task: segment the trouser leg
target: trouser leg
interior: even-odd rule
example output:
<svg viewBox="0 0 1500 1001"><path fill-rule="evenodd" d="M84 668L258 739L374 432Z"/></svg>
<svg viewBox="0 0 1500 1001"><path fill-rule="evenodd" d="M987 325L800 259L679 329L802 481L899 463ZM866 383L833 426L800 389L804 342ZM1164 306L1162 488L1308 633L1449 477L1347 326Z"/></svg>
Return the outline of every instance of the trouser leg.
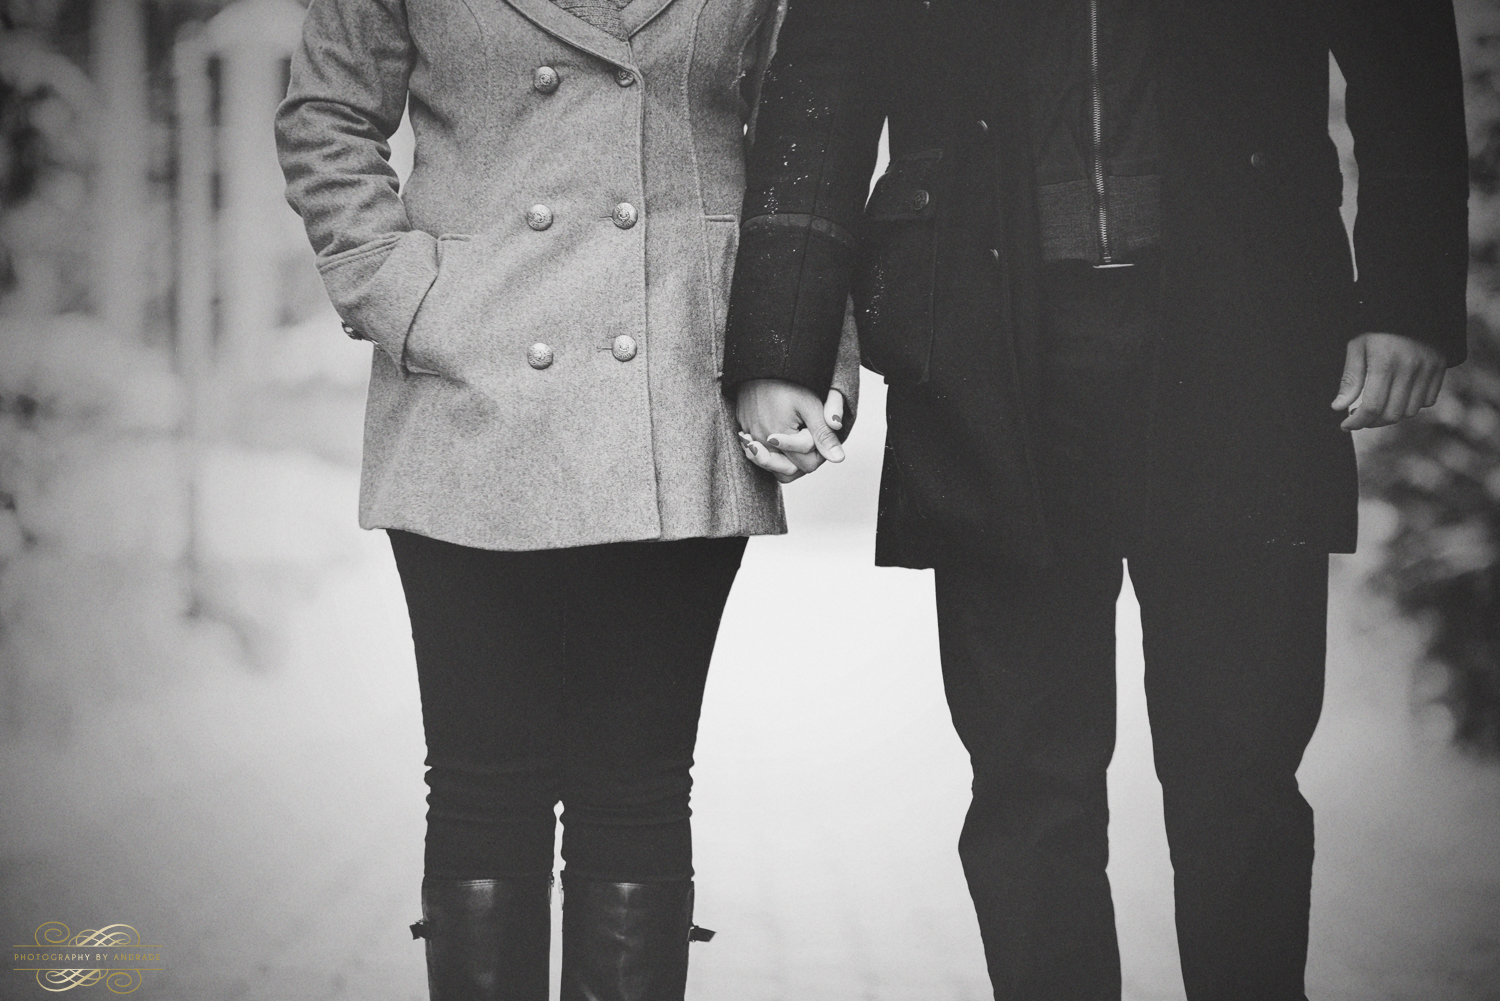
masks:
<svg viewBox="0 0 1500 1001"><path fill-rule="evenodd" d="M428 822L424 872L430 877L461 880L551 874L556 807L564 768L563 731L565 587L571 558L570 551L494 552L460 546L404 532L390 532L411 618L427 746Z"/></svg>
<svg viewBox="0 0 1500 1001"><path fill-rule="evenodd" d="M744 548L744 538L604 547L588 553L576 583L575 604L605 613L569 616L569 688L566 700L568 763L564 794L564 923L561 1001L680 1001L684 997L694 896L690 819L691 767L705 680L722 612Z"/></svg>
<svg viewBox="0 0 1500 1001"><path fill-rule="evenodd" d="M1100 271L1076 260L1050 263L1041 274L1045 328L1038 342L1039 405L1030 428L1056 563L1045 571L985 566L938 568L937 592L944 675L955 724L972 757L974 796L959 848L979 917L996 998L1048 1001L1117 1001L1120 994L1119 962L1108 881L1106 769L1113 751L1115 720L1115 609L1122 578L1120 555L1139 534L1147 492L1142 470L1156 349L1159 267L1147 254L1136 268Z"/></svg>
<svg viewBox="0 0 1500 1001"><path fill-rule="evenodd" d="M580 550L580 571L572 582L567 623L568 669L565 703L566 764L562 854L572 877L629 882L691 879L690 774L706 677L722 613L745 546L744 538L621 544Z"/></svg>
<svg viewBox="0 0 1500 1001"><path fill-rule="evenodd" d="M1154 554L1130 561L1142 610L1147 695L1157 770L1163 788L1166 825L1175 875L1178 937L1188 1001L1303 1001L1313 849L1313 816L1294 775L1321 711L1326 641L1327 556L1281 548L1234 554Z"/></svg>
<svg viewBox="0 0 1500 1001"><path fill-rule="evenodd" d="M978 916L995 997L1007 1001L1118 1001L1120 973L1106 865L1108 860L1106 771L1114 746L1114 611L1122 575L1120 560L1102 556L1043 571L1001 573L990 567L939 567L936 576L938 622L945 687L955 727L970 755L974 771L973 798L960 839L959 852Z"/></svg>

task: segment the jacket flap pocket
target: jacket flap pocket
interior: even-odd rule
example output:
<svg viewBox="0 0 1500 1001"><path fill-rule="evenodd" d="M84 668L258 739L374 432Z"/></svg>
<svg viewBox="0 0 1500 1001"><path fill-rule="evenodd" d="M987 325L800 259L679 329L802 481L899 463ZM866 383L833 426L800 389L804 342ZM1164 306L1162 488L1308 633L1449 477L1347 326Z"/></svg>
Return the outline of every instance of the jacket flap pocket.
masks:
<svg viewBox="0 0 1500 1001"><path fill-rule="evenodd" d="M939 149L932 149L892 159L885 173L877 182L866 207L865 218L870 221L897 221L929 219L936 213L935 189L943 151Z"/></svg>

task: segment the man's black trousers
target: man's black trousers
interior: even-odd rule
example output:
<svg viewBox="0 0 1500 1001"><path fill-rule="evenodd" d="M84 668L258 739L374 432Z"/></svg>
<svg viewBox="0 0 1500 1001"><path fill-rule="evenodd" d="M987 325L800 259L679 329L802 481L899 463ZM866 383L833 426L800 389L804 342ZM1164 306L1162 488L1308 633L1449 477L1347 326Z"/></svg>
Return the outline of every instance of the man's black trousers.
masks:
<svg viewBox="0 0 1500 1001"><path fill-rule="evenodd" d="M1321 710L1326 639L1327 555L1293 548L1172 548L1156 545L1142 528L1153 489L1144 476L1155 325L1156 270L1149 264L1114 272L1061 263L1047 267L1049 321L1039 442L1061 558L1047 570L1025 570L982 561L937 568L936 595L944 677L953 720L974 764L973 800L960 840L960 853L978 915L996 998L1012 1001L1118 1001L1121 988L1113 909L1106 875L1108 810L1105 776L1115 740L1115 611L1125 556L1141 608L1147 701L1175 880L1177 930L1188 1001L1303 1001L1314 821L1294 776Z"/></svg>

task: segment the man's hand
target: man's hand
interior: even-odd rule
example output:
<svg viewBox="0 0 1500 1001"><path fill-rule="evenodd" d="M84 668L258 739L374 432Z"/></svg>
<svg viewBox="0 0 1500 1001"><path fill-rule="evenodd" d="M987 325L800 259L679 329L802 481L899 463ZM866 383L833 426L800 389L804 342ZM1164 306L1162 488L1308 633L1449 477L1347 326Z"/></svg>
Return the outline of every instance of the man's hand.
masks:
<svg viewBox="0 0 1500 1001"><path fill-rule="evenodd" d="M1330 406L1336 410L1349 409L1349 414L1340 427L1346 431L1392 425L1435 403L1445 376L1445 359L1435 349L1405 336L1387 333L1363 333L1349 341L1339 393Z"/></svg>
<svg viewBox="0 0 1500 1001"><path fill-rule="evenodd" d="M831 390L826 401L820 401L811 390L796 384L774 379L749 380L738 387L737 414L747 459L774 475L781 483L788 483L815 469L825 461L842 462L845 453L835 433L842 426L844 401L839 390Z"/></svg>

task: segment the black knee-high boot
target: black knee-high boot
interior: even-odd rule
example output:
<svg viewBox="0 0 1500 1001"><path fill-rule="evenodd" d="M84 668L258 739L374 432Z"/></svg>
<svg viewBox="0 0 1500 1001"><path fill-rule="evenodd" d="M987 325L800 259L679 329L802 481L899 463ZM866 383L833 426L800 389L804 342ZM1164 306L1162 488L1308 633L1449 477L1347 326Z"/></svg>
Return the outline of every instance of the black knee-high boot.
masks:
<svg viewBox="0 0 1500 1001"><path fill-rule="evenodd" d="M505 879L459 880L424 878L422 885L422 921L412 927L413 936L425 938L430 1001L547 1001L551 914L550 907L552 877L548 875Z"/></svg>
<svg viewBox="0 0 1500 1001"><path fill-rule="evenodd" d="M618 883L572 878L564 874L562 983L560 1001L684 1001L690 940L706 941L714 933L692 925L694 886L689 880L655 883Z"/></svg>

